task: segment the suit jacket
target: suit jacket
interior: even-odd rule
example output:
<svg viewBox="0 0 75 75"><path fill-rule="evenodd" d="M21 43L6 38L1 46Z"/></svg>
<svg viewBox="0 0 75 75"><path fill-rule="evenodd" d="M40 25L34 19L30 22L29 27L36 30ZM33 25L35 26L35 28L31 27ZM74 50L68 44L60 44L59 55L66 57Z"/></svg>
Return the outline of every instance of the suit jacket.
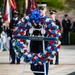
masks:
<svg viewBox="0 0 75 75"><path fill-rule="evenodd" d="M8 33L11 38L12 38L12 31L14 30L11 30L15 27L19 20L18 16L17 18L12 18L10 22L9 28L9 32Z"/></svg>
<svg viewBox="0 0 75 75"><path fill-rule="evenodd" d="M62 24L63 28L63 32L69 32L70 31L71 23L69 19L65 20L66 19L63 19Z"/></svg>

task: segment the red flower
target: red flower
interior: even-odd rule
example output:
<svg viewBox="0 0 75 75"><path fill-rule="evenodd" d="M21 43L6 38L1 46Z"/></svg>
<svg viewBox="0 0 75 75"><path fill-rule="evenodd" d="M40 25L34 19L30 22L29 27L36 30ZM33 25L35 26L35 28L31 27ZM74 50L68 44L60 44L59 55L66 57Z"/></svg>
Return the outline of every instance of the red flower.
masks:
<svg viewBox="0 0 75 75"><path fill-rule="evenodd" d="M45 19L43 17L41 20L41 23L42 25Z"/></svg>
<svg viewBox="0 0 75 75"><path fill-rule="evenodd" d="M47 22L47 25L51 23L49 22Z"/></svg>
<svg viewBox="0 0 75 75"><path fill-rule="evenodd" d="M23 35L24 35L24 31L19 32Z"/></svg>
<svg viewBox="0 0 75 75"><path fill-rule="evenodd" d="M20 39L20 42L24 42L24 40L22 39Z"/></svg>
<svg viewBox="0 0 75 75"><path fill-rule="evenodd" d="M22 29L22 27L20 26L17 27L20 29Z"/></svg>
<svg viewBox="0 0 75 75"><path fill-rule="evenodd" d="M51 49L54 50L54 48L55 47L51 46Z"/></svg>
<svg viewBox="0 0 75 75"><path fill-rule="evenodd" d="M60 44L59 46L56 47L60 49Z"/></svg>
<svg viewBox="0 0 75 75"><path fill-rule="evenodd" d="M17 34L17 32L14 32L14 36L18 35Z"/></svg>
<svg viewBox="0 0 75 75"><path fill-rule="evenodd" d="M53 37L56 37L56 34L55 33L51 35L55 36Z"/></svg>
<svg viewBox="0 0 75 75"><path fill-rule="evenodd" d="M24 53L28 52L28 50L24 50Z"/></svg>
<svg viewBox="0 0 75 75"><path fill-rule="evenodd" d="M44 60L44 57L42 56L41 55L40 60Z"/></svg>
<svg viewBox="0 0 75 75"><path fill-rule="evenodd" d="M39 63L36 64L39 66L41 66L41 64Z"/></svg>
<svg viewBox="0 0 75 75"><path fill-rule="evenodd" d="M26 47L24 46L22 46L22 49Z"/></svg>
<svg viewBox="0 0 75 75"><path fill-rule="evenodd" d="M30 28L26 27L26 31L27 30Z"/></svg>
<svg viewBox="0 0 75 75"><path fill-rule="evenodd" d="M50 54L48 51L46 54L47 57L51 55Z"/></svg>
<svg viewBox="0 0 75 75"><path fill-rule="evenodd" d="M35 25L33 22L32 26L34 27Z"/></svg>
<svg viewBox="0 0 75 75"><path fill-rule="evenodd" d="M36 59L33 57L32 60L33 61Z"/></svg>
<svg viewBox="0 0 75 75"><path fill-rule="evenodd" d="M57 53L55 53L54 56L57 56Z"/></svg>
<svg viewBox="0 0 75 75"><path fill-rule="evenodd" d="M28 22L25 20L24 23L25 24Z"/></svg>
<svg viewBox="0 0 75 75"><path fill-rule="evenodd" d="M52 32L48 32L49 36L51 33Z"/></svg>
<svg viewBox="0 0 75 75"><path fill-rule="evenodd" d="M56 43L55 44L57 43L54 41L49 41L48 44Z"/></svg>
<svg viewBox="0 0 75 75"><path fill-rule="evenodd" d="M52 27L49 29L54 30L54 28Z"/></svg>
<svg viewBox="0 0 75 75"><path fill-rule="evenodd" d="M60 29L58 29L57 32L60 33Z"/></svg>

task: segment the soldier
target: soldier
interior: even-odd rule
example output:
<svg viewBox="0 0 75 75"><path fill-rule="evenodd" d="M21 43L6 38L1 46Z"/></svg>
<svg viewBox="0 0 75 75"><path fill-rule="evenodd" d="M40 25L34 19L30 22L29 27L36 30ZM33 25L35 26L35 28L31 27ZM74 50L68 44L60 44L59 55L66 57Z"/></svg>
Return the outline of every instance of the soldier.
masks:
<svg viewBox="0 0 75 75"><path fill-rule="evenodd" d="M18 12L19 11L14 10L13 12L13 16L10 22L9 29L10 30L9 34L11 38L10 43L10 55L12 60L10 64L15 64L15 59L18 59L17 60L17 64L20 64L20 60L16 55L13 49L13 47L11 41L13 38L12 37L12 33L13 29L18 22L19 21ZM18 58L16 58L16 57L17 57Z"/></svg>
<svg viewBox="0 0 75 75"><path fill-rule="evenodd" d="M43 52L43 45L42 41L38 41L32 40L30 43L30 51L36 53ZM41 2L37 4L38 11L39 10L40 10L42 17L46 17L46 13L45 15L47 9L46 8L47 3L43 2ZM31 64L31 70L34 71L42 71L43 73L44 69L44 65L42 65L38 66L38 65ZM39 30L35 30L33 33L34 36L41 36L41 32ZM48 75L48 67L49 67L48 63L46 63L46 75ZM45 75L42 73L34 73L34 75ZM39 24L38 26L35 26L35 28L40 28ZM45 46L45 48L46 48L46 47Z"/></svg>
<svg viewBox="0 0 75 75"><path fill-rule="evenodd" d="M57 11L55 10L50 10L50 17L52 18L56 25L58 25L60 30L61 30L61 27L60 22L57 18L56 20L56 15ZM59 53L57 51L57 54L55 58L55 63L56 65L59 64ZM52 64L53 64L53 60L49 63Z"/></svg>
<svg viewBox="0 0 75 75"><path fill-rule="evenodd" d="M64 18L62 21L63 33L63 43L64 45L68 45L69 43L69 33L71 25L71 22L69 18L68 19L68 14L66 14L65 13Z"/></svg>

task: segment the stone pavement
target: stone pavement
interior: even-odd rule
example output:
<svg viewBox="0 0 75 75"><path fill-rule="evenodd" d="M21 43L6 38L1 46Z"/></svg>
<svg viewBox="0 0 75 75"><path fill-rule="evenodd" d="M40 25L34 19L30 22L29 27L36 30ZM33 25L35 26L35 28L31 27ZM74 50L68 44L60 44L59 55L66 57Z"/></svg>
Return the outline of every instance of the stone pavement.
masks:
<svg viewBox="0 0 75 75"><path fill-rule="evenodd" d="M50 65L49 68L49 75L75 75L75 46L61 46L61 49L59 55L60 53L59 58L60 56L59 61L59 65ZM29 74L27 75L32 75L34 74L30 71L30 73L29 73L24 72L23 74L23 69L25 64L25 68L30 70L30 67L29 65L24 63L22 59L21 62L21 64L17 64L19 65L15 64L13 65L9 64L10 62L9 58L10 60L9 55L9 51L4 51L6 52L0 52L0 75L24 75Z"/></svg>

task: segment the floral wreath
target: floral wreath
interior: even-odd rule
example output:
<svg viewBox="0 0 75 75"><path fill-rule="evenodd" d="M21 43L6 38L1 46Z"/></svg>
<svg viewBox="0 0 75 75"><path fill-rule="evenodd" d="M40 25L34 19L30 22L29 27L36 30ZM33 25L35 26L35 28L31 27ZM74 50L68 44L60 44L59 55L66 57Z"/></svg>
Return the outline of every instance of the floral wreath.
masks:
<svg viewBox="0 0 75 75"><path fill-rule="evenodd" d="M59 36L61 35L60 32L59 27L54 23L52 19L48 18L47 16L43 17L40 13L40 11L36 9L37 10L33 10L31 14L28 16L22 18L21 21L18 22L18 25L17 23L15 28L14 26L13 32L13 36L19 36L26 35L26 33L32 26L35 27L37 25L43 26L42 25L44 26L44 30L45 30L48 37L53 37L57 38L57 40L51 41L48 42L48 45L46 49L44 50L46 50L45 53L40 53L42 52L38 53L33 53L29 51L26 47L25 40L21 39L14 39L12 40L13 48L20 59L21 58L23 57L24 58L24 62L34 64L42 64L46 62L50 62L54 57L55 56L57 55L56 52L59 51L60 45Z"/></svg>

